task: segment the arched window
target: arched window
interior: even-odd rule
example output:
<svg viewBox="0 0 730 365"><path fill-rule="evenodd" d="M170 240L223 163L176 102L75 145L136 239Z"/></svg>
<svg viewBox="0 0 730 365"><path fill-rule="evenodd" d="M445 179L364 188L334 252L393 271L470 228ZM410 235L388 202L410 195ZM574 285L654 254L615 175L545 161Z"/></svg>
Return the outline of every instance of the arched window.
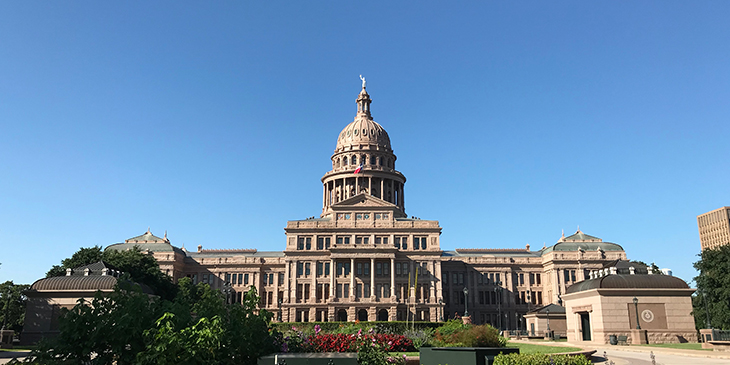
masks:
<svg viewBox="0 0 730 365"><path fill-rule="evenodd" d="M354 155L352 157L351 165L357 165L357 157L358 156Z"/></svg>
<svg viewBox="0 0 730 365"><path fill-rule="evenodd" d="M367 157L366 155L362 155L360 160L362 165L365 165L367 162Z"/></svg>
<svg viewBox="0 0 730 365"><path fill-rule="evenodd" d="M382 166L382 157L379 156L375 159L377 160L377 164L378 166Z"/></svg>
<svg viewBox="0 0 730 365"><path fill-rule="evenodd" d="M343 157L343 166L346 166L348 163L348 159L347 157Z"/></svg>

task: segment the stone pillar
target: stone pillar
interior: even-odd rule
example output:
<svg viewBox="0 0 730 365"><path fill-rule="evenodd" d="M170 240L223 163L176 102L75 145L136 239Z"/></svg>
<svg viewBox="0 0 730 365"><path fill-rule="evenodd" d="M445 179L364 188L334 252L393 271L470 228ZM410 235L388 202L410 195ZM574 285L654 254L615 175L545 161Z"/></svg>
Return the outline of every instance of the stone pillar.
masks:
<svg viewBox="0 0 730 365"><path fill-rule="evenodd" d="M359 192L359 178L356 174L355 176L355 194L356 196Z"/></svg>
<svg viewBox="0 0 730 365"><path fill-rule="evenodd" d="M285 265L285 292L283 300L286 304L290 302L290 268L291 262L286 260Z"/></svg>
<svg viewBox="0 0 730 365"><path fill-rule="evenodd" d="M371 257L370 262L370 294L371 294L370 298L373 302L374 301L376 297L375 292L375 259Z"/></svg>
<svg viewBox="0 0 730 365"><path fill-rule="evenodd" d="M368 192L371 196L373 195L372 192L372 177L368 177L367 179L368 181Z"/></svg>
<svg viewBox="0 0 730 365"><path fill-rule="evenodd" d="M334 300L335 294L335 284L336 286L335 279L335 269L336 269L335 265L335 261L336 260L332 259L330 261L331 265L330 270L330 290L329 292L330 302Z"/></svg>
<svg viewBox="0 0 730 365"><path fill-rule="evenodd" d="M290 286L290 303L296 303L297 301L296 293L297 287L297 276L298 262L299 261L296 260L292 261L292 273L290 277L292 282Z"/></svg>
<svg viewBox="0 0 730 365"><path fill-rule="evenodd" d="M430 291L429 298L430 296L429 302L432 303L437 303L436 294L436 280L435 282L436 276L436 262L431 260L430 265L430 270L429 270L431 274L429 276Z"/></svg>
<svg viewBox="0 0 730 365"><path fill-rule="evenodd" d="M384 190L384 180L386 179L381 178L380 181L381 184L380 189L380 198L383 200L385 200L385 195L386 197Z"/></svg>
<svg viewBox="0 0 730 365"><path fill-rule="evenodd" d="M439 280L436 283L436 298L437 296L436 302L438 302L438 298L443 298L443 287L442 282L443 281ZM439 278L443 278L441 267L441 263L440 261L436 261L435 263L436 267L435 272L434 274ZM443 306L442 309L443 311Z"/></svg>
<svg viewBox="0 0 730 365"><path fill-rule="evenodd" d="M354 289L355 283L355 265L354 258L351 258L350 277L350 287L349 294L348 292L351 301L354 300L354 295L355 287Z"/></svg>
<svg viewBox="0 0 730 365"><path fill-rule="evenodd" d="M390 293L391 301L395 302L396 301L396 297L395 276L395 259L391 257L390 262L390 288L391 292Z"/></svg>
<svg viewBox="0 0 730 365"><path fill-rule="evenodd" d="M311 271L310 271L312 278L311 277L310 299L310 303L316 303L317 301L316 297L317 291L317 283L316 279L317 261L312 261L311 263L313 267Z"/></svg>

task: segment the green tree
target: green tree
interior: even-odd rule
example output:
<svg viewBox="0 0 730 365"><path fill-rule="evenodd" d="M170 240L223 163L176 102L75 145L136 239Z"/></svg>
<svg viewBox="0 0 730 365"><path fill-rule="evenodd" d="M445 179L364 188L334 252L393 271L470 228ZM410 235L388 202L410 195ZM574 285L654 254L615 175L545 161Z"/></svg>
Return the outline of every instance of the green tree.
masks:
<svg viewBox="0 0 730 365"><path fill-rule="evenodd" d="M23 284L15 284L10 280L0 284L0 327L4 325L6 329L11 329L17 332L22 331L24 321L26 304L27 298L23 295L23 291L27 290L31 286Z"/></svg>
<svg viewBox="0 0 730 365"><path fill-rule="evenodd" d="M705 327L706 321L706 311L709 312L711 327L721 329L730 329L730 246L721 246L715 249L704 249L700 255L700 260L694 263L694 267L699 271L699 275L694 278L697 285L698 293L693 299L693 314L695 318L695 324L699 327ZM708 304L705 308L705 300Z"/></svg>
<svg viewBox="0 0 730 365"><path fill-rule="evenodd" d="M97 262L101 260L103 255L101 246L95 246L88 248L81 248L70 257L62 260L60 265L55 265L46 273L46 277L64 276L66 273L66 269L70 268L72 269Z"/></svg>

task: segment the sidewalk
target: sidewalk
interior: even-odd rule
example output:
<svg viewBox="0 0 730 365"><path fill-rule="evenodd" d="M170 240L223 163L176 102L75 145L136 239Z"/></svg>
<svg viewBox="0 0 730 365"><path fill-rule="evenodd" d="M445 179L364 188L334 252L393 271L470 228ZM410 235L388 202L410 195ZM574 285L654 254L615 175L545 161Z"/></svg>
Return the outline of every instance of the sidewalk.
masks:
<svg viewBox="0 0 730 365"><path fill-rule="evenodd" d="M566 342L536 341L509 339L512 342L526 343L540 345L540 344L552 346L575 347L581 348L585 350L597 350L596 355L601 355L604 350L631 352L636 352L660 354L666 354L684 356L700 357L705 358L730 359L730 352L723 352L708 350L702 350L680 349L657 347L624 345L615 345L587 342Z"/></svg>

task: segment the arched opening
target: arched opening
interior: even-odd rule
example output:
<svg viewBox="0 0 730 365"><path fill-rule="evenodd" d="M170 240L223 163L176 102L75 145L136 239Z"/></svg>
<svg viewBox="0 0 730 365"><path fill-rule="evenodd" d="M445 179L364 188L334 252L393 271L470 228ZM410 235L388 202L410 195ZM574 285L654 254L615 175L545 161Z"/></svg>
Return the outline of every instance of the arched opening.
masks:
<svg viewBox="0 0 730 365"><path fill-rule="evenodd" d="M378 313L378 321L388 321L388 311L385 309L381 309Z"/></svg>
<svg viewBox="0 0 730 365"><path fill-rule="evenodd" d="M355 155L352 156L351 165L357 165L357 156Z"/></svg>
<svg viewBox="0 0 730 365"><path fill-rule="evenodd" d="M347 320L347 311L344 309L340 309L337 313L337 320L342 322L346 322Z"/></svg>
<svg viewBox="0 0 730 365"><path fill-rule="evenodd" d="M345 157L343 157L343 166L349 165L348 164L348 159L345 155Z"/></svg>
<svg viewBox="0 0 730 365"><path fill-rule="evenodd" d="M364 321L368 321L368 314L366 309L362 309L358 311L358 320L362 322Z"/></svg>
<svg viewBox="0 0 730 365"><path fill-rule="evenodd" d="M374 165L373 166L376 164L376 160L375 156L372 156L371 154L370 161L370 165Z"/></svg>

